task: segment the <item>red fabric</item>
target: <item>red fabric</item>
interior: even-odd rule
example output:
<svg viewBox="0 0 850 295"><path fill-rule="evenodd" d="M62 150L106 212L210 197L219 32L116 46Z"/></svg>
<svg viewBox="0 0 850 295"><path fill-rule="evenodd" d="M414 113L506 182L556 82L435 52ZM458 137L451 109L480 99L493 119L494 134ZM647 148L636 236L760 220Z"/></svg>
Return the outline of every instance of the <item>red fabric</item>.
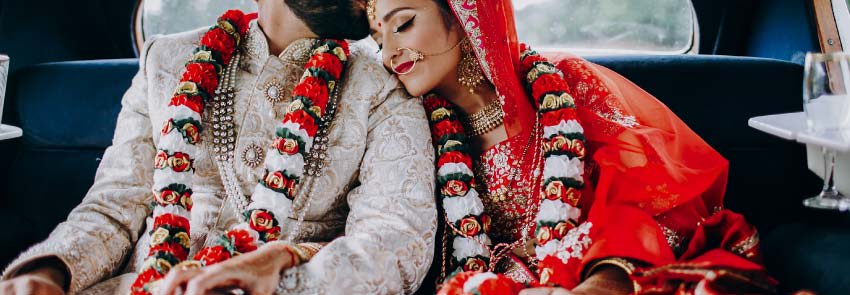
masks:
<svg viewBox="0 0 850 295"><path fill-rule="evenodd" d="M649 267L657 267L687 261L700 261L700 267L740 269L763 272L759 264L757 247L750 250L751 255L745 258L729 251L729 242L755 232L739 215L721 211L728 173L728 162L665 106L651 95L613 71L568 54L552 54L547 58L562 71L575 101L588 143L585 179L586 184L579 206L582 210L582 222L591 222L590 236L593 242L584 252L582 259L570 259L569 264L577 263L579 267L573 267L572 279L567 281L580 282L581 273L588 264L602 258L621 257L637 261ZM536 114L522 81L519 60L519 44L517 40L511 0L472 1L468 0L447 0L474 45L479 62L504 101L505 122L509 140L523 143L532 130ZM684 239L693 239L679 258L669 245L661 225L672 230ZM523 177L530 175L532 159L522 159ZM511 156L520 157L524 144L512 144Z"/></svg>

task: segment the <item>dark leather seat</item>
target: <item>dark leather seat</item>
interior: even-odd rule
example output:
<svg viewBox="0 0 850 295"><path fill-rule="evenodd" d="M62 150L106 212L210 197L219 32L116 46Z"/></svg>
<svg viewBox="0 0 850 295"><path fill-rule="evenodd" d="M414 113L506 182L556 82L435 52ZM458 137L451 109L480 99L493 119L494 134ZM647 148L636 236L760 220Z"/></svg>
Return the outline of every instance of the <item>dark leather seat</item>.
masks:
<svg viewBox="0 0 850 295"><path fill-rule="evenodd" d="M617 71L659 98L731 162L731 168L726 203L729 208L744 214L760 229L769 269L783 284L785 291L807 287L823 293L840 293L850 288L850 277L845 276L850 259L845 248L850 242L850 228L835 225L848 221L845 215L807 211L800 204L801 199L818 191L820 182L806 169L803 146L773 138L747 127L747 119L754 116L801 110L802 67L797 64L771 59L684 55L680 56L659 56L595 57L591 60ZM92 183L99 157L111 141L122 95L138 67L134 59L41 64L17 71L9 85L6 121L24 128L24 138L0 143L0 167L0 222L8 225L0 252L0 264L5 264L26 247L44 238L81 200Z"/></svg>

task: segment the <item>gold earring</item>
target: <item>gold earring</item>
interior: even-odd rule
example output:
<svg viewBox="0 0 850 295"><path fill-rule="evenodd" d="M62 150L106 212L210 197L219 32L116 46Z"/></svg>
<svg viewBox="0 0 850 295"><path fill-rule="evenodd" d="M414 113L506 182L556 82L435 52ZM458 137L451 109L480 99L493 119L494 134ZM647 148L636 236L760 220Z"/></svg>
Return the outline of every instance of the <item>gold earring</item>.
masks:
<svg viewBox="0 0 850 295"><path fill-rule="evenodd" d="M471 45L467 39L461 46L462 55L462 59L458 67L458 81L465 87L467 87L470 93L474 93L476 88L481 84L484 78L478 62Z"/></svg>
<svg viewBox="0 0 850 295"><path fill-rule="evenodd" d="M369 19L374 20L375 20L376 16L375 14L376 12L376 0L368 0L367 2L366 9Z"/></svg>

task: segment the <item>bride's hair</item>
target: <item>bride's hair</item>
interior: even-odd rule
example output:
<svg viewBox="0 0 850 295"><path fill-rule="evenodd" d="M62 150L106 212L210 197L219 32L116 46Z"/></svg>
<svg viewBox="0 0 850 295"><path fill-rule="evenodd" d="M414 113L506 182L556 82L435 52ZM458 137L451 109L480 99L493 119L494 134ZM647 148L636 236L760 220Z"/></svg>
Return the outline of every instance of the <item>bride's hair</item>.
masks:
<svg viewBox="0 0 850 295"><path fill-rule="evenodd" d="M443 19L444 25L448 28L453 28L457 24L457 20L456 20L452 10L450 8L447 0L434 0L440 10L441 15Z"/></svg>
<svg viewBox="0 0 850 295"><path fill-rule="evenodd" d="M349 39L358 40L367 37L369 33L369 28L367 16L362 6L362 0L284 0L285 4L292 10L294 14L304 22L314 33L323 38Z"/></svg>

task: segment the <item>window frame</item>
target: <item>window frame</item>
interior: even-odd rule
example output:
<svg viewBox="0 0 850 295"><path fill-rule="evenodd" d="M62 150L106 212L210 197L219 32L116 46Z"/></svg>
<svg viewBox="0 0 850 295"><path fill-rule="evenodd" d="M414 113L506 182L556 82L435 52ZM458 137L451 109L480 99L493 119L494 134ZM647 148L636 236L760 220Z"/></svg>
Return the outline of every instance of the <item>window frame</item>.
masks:
<svg viewBox="0 0 850 295"><path fill-rule="evenodd" d="M692 16L693 21L692 32L689 46L686 46L679 50L671 51L630 50L626 49L594 49L570 47L544 46L535 45L535 49L544 52L567 52L581 56L594 56L617 55L656 55L660 56L671 55L692 55L699 54L700 35L699 26L699 20L692 0L687 0Z"/></svg>
<svg viewBox="0 0 850 295"><path fill-rule="evenodd" d="M140 57L140 52L144 46L145 38L144 38L143 13L143 4L144 0L137 0L134 8L133 15L134 16L133 23L133 28L132 37L134 44L134 49L137 57Z"/></svg>
<svg viewBox="0 0 850 295"><path fill-rule="evenodd" d="M850 53L850 46L842 46L846 43L842 41L850 40L850 5L847 0L832 0L833 14L835 19L839 37L838 43L841 44L844 52Z"/></svg>

